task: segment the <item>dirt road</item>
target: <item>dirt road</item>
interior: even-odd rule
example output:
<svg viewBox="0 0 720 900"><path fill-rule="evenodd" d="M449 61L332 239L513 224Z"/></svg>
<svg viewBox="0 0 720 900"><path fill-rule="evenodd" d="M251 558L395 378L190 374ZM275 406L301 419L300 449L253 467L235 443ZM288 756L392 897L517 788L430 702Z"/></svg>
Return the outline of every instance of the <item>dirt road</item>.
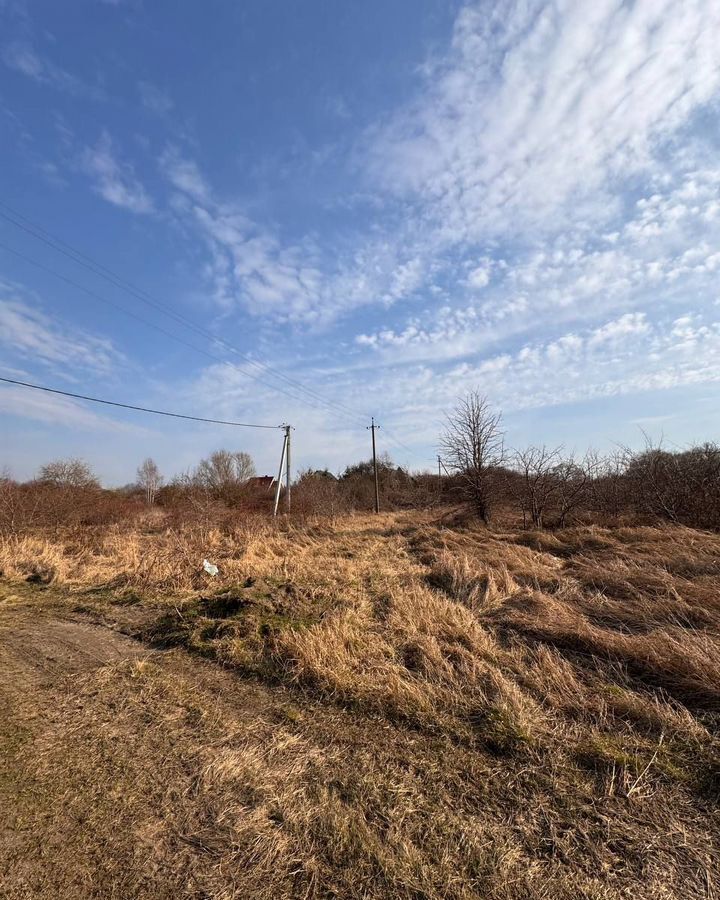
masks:
<svg viewBox="0 0 720 900"><path fill-rule="evenodd" d="M217 666L178 652L158 652L117 630L138 612L129 611L112 627L23 589L19 596L6 587L0 590L0 898L146 898L242 896L242 877L221 871L233 851L228 826L222 822L225 786L208 775L208 768L237 753L265 755L284 741L292 742L308 717L282 690L244 681ZM252 773L247 773L247 789L252 793ZM311 715L314 730L319 716Z"/></svg>
<svg viewBox="0 0 720 900"><path fill-rule="evenodd" d="M443 738L414 736L378 717L367 716L312 699L300 691L247 678L183 650L156 650L130 635L158 616L157 608L113 606L104 601L84 606L59 590L0 583L0 896L1 900L113 898L120 900L236 900L288 897L406 897L394 887L394 854L368 830L368 820L387 800L366 791L364 777L376 792L386 779L417 796L417 827L428 821L424 805L436 801L435 771L439 771L448 746ZM363 840L371 842L377 862L366 862Z"/></svg>

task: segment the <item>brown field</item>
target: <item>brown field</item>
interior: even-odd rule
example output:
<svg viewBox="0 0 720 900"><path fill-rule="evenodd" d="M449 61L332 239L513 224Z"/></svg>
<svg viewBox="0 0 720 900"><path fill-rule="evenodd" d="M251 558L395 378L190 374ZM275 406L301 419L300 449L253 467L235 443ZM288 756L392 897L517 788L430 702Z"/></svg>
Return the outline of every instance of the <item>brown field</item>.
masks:
<svg viewBox="0 0 720 900"><path fill-rule="evenodd" d="M720 535L681 527L576 527L549 532L482 528L449 511L392 513L274 524L260 518L235 526L169 526L158 511L131 525L35 529L0 538L0 895L4 898L459 898L714 898L720 890L720 742ZM201 571L204 556L221 569L214 580Z"/></svg>

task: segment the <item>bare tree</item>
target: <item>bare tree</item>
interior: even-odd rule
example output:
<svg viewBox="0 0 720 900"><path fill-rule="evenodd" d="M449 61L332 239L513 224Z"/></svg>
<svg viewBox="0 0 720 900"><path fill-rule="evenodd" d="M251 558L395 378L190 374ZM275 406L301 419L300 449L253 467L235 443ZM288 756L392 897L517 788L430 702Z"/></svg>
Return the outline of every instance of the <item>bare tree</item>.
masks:
<svg viewBox="0 0 720 900"><path fill-rule="evenodd" d="M588 494L588 466L584 462L578 462L571 456L560 461L553 469L553 474L557 482L558 526L564 527L569 515L586 501Z"/></svg>
<svg viewBox="0 0 720 900"><path fill-rule="evenodd" d="M233 452L225 450L217 450L209 458L201 460L194 474L194 481L199 485L217 494L221 494L229 489L235 488L244 484L257 473L251 455L245 452Z"/></svg>
<svg viewBox="0 0 720 900"><path fill-rule="evenodd" d="M12 478L9 468L4 467L0 474L0 535L5 533L12 534L16 533L20 524L30 524L23 515L24 509L20 487Z"/></svg>
<svg viewBox="0 0 720 900"><path fill-rule="evenodd" d="M641 512L677 523L679 519L681 495L685 492L680 486L682 481L678 464L678 455L664 449L662 437L655 445L648 435L644 433L645 447L641 452L635 453L627 447L624 451L628 460L627 473L637 509Z"/></svg>
<svg viewBox="0 0 720 900"><path fill-rule="evenodd" d="M501 413L492 410L486 397L475 390L468 393L447 416L445 430L441 437L440 444L446 467L460 477L463 497L474 507L477 514L485 523L489 522L494 482L505 458L504 433L501 429Z"/></svg>
<svg viewBox="0 0 720 900"><path fill-rule="evenodd" d="M720 524L720 446L711 442L707 442L697 447L693 447L681 454L683 470L688 472L691 489L688 507L689 521L696 526L717 528Z"/></svg>
<svg viewBox="0 0 720 900"><path fill-rule="evenodd" d="M720 525L720 447L712 442L678 451L664 450L661 441L655 446L646 435L646 449L634 454L628 450L627 477L637 511L642 514L692 526L716 528Z"/></svg>
<svg viewBox="0 0 720 900"><path fill-rule="evenodd" d="M156 495L164 480L154 459L147 457L137 470L137 484L143 489L148 504L151 505L155 502Z"/></svg>
<svg viewBox="0 0 720 900"><path fill-rule="evenodd" d="M588 486L589 497L593 510L616 519L620 516L623 509L627 509L631 500L626 472L629 460L626 452L621 449L604 456L595 450L589 450L585 457L585 461L589 479Z"/></svg>
<svg viewBox="0 0 720 900"><path fill-rule="evenodd" d="M540 447L533 446L515 452L514 459L516 467L521 477L517 490L523 515L523 522L525 526L529 513L531 525L536 528L543 528L546 515L559 490L559 482L554 471L559 462L562 447L550 449L544 446Z"/></svg>
<svg viewBox="0 0 720 900"><path fill-rule="evenodd" d="M42 466L38 474L38 480L58 487L69 488L99 488L99 482L89 465L84 461L77 458L70 458L66 459L53 461Z"/></svg>

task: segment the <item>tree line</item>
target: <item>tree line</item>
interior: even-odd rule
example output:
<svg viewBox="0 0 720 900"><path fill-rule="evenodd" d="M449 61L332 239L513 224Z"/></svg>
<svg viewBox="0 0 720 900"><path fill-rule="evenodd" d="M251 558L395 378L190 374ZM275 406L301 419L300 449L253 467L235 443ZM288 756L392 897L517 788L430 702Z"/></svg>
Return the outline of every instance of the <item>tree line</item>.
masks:
<svg viewBox="0 0 720 900"><path fill-rule="evenodd" d="M708 529L720 529L720 447L712 442L680 450L669 450L648 440L640 451L621 446L608 455L590 451L579 457L558 446L533 445L515 450L506 444L501 415L479 391L473 391L461 398L447 417L439 442L442 464L441 473L413 472L395 464L386 453L378 457L378 475L384 509L421 508L447 504L462 506L487 524L502 515L530 529L563 527L578 522L665 521ZM138 466L136 482L116 491L103 491L89 465L81 459L56 460L41 467L35 480L18 486L7 476L0 479L0 528L12 522L83 516L83 521L100 516L101 505L111 517L115 497L118 516L122 500L141 500L145 506L207 516L220 510L268 511L272 500L271 486L257 477L253 459L245 451L217 450L188 472L166 481L153 459L147 458ZM373 508L374 476L371 459L348 465L342 473L309 469L296 473L293 507L298 514L334 514Z"/></svg>
<svg viewBox="0 0 720 900"><path fill-rule="evenodd" d="M535 528L563 527L575 518L583 521L612 520L625 516L713 529L720 527L720 446L711 442L681 450L670 451L646 438L644 448L638 452L624 446L605 456L591 450L580 458L566 453L563 447L534 446L513 450L506 446L501 414L493 410L486 397L474 390L461 400L447 417L440 444L455 490L483 521L488 523L494 510L500 505L513 506L522 517L523 525Z"/></svg>

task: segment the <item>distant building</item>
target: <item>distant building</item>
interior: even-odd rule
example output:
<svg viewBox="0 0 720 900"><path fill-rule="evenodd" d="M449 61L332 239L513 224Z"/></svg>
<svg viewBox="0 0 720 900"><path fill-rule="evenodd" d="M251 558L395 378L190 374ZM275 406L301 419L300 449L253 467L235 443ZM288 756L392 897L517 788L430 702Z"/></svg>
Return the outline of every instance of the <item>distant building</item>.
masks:
<svg viewBox="0 0 720 900"><path fill-rule="evenodd" d="M246 484L249 488L256 489L269 489L274 485L276 478L269 475L263 476L256 476L249 479Z"/></svg>

